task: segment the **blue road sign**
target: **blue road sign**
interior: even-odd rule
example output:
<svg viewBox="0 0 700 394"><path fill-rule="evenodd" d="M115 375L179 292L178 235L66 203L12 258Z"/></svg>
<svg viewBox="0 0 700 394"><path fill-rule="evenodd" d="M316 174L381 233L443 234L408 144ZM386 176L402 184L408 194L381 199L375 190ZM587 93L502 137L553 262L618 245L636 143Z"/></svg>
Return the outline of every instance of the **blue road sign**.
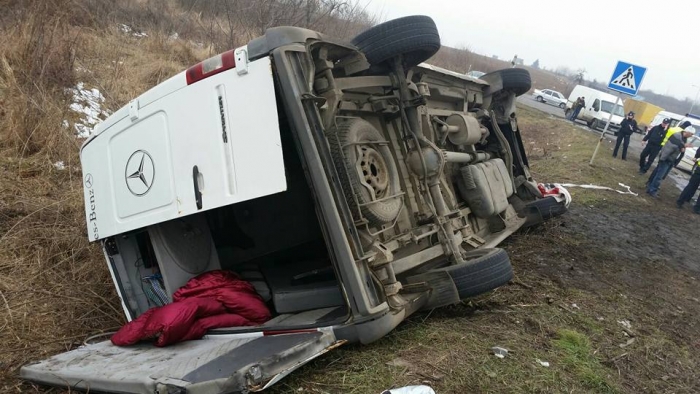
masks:
<svg viewBox="0 0 700 394"><path fill-rule="evenodd" d="M621 61L618 61L607 88L613 90L633 96L637 94L647 69L644 67Z"/></svg>

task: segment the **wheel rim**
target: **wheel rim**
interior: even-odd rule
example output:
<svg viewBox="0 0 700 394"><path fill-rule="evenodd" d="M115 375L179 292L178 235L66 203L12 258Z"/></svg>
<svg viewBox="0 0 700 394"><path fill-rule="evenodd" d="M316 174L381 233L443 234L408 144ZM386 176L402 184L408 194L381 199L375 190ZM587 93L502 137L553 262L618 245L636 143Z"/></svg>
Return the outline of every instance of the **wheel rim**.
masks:
<svg viewBox="0 0 700 394"><path fill-rule="evenodd" d="M358 148L358 155L357 168L360 179L360 183L369 191L373 200L381 199L386 196L389 188L389 181L387 165L383 157L374 147L367 145L360 145Z"/></svg>

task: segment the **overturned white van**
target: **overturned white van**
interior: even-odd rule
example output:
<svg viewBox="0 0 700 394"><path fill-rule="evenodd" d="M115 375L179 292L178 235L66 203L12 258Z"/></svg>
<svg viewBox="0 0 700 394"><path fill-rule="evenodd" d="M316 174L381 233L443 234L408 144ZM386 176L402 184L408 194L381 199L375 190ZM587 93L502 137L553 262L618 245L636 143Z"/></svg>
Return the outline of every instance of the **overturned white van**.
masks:
<svg viewBox="0 0 700 394"><path fill-rule="evenodd" d="M213 270L228 270L253 284L274 315L263 326L225 327L212 330L204 338L159 348L146 343L120 348L107 341L88 345L21 368L22 377L39 383L107 393L236 393L262 390L318 355L347 342L369 343L383 337L414 311L452 304L506 284L513 275L507 252L495 247L517 229L566 211L570 200L565 190L541 187L530 175L515 112L515 97L531 89L528 71L515 68L487 74L478 79L421 63L440 49L439 35L433 21L426 16L413 16L390 21L362 33L349 44L312 31L289 27L272 28L249 44L204 61L144 93L106 120L81 148L89 240L100 242L128 321L152 308L172 301L173 293L195 276Z"/></svg>

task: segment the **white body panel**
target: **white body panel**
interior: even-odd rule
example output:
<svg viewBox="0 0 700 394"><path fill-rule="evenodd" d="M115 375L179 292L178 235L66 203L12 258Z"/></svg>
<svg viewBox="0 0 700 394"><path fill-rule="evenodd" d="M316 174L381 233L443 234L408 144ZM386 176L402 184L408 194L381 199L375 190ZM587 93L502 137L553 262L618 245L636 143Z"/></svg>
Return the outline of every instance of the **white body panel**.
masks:
<svg viewBox="0 0 700 394"><path fill-rule="evenodd" d="M697 151L700 146L700 137L694 136L687 139L690 146L685 149L684 155L677 167L683 170L690 172L694 170L696 160L695 157Z"/></svg>
<svg viewBox="0 0 700 394"><path fill-rule="evenodd" d="M685 116L667 111L660 111L654 118L649 126L650 128L662 123L662 121L665 117L671 119L670 127L675 127L681 120Z"/></svg>
<svg viewBox="0 0 700 394"><path fill-rule="evenodd" d="M206 210L284 191L286 184L270 59L266 57L248 64L248 73L240 75L233 68L187 86L184 71L144 94L108 119L97 135L86 141L81 152L81 160L85 177L84 186L89 237L91 241ZM195 193L195 177L202 202L198 208Z"/></svg>

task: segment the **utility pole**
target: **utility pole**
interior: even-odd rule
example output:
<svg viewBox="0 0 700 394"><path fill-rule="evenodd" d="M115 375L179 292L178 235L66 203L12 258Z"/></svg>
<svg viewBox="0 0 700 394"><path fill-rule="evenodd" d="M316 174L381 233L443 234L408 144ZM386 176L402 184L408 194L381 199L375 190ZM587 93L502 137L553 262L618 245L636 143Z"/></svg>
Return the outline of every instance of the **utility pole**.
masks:
<svg viewBox="0 0 700 394"><path fill-rule="evenodd" d="M700 86L696 85L692 85L692 87L694 87L698 89L698 90L696 94L695 98L692 103L689 112L691 115L696 101L698 100L698 96L700 96Z"/></svg>

